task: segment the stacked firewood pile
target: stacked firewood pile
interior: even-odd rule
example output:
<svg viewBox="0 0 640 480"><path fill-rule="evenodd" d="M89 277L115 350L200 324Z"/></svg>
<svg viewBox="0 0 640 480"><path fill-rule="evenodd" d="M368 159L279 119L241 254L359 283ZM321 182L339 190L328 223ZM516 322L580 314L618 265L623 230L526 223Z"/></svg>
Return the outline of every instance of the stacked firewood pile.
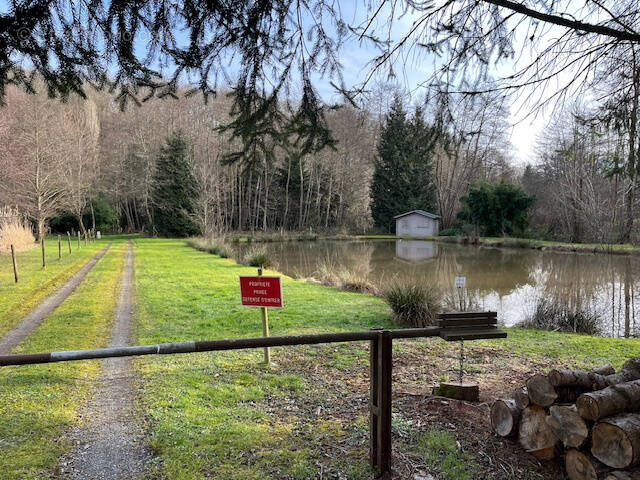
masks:
<svg viewBox="0 0 640 480"><path fill-rule="evenodd" d="M548 460L563 454L567 474L571 480L640 480L640 358L634 358L627 361L617 373L609 365L593 370L551 370L548 375L537 374L528 379L525 387L516 389L512 398L496 400L491 409L491 424L497 434L504 437L514 436L526 451L541 459Z"/></svg>

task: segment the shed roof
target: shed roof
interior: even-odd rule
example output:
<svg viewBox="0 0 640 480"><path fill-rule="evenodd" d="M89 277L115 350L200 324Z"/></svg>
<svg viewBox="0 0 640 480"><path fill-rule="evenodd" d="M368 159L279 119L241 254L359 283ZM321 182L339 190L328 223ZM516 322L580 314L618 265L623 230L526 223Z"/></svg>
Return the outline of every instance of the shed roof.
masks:
<svg viewBox="0 0 640 480"><path fill-rule="evenodd" d="M417 214L433 219L438 219L442 218L438 215L422 210L415 210L404 213L395 216L394 219L397 219L414 213Z"/></svg>

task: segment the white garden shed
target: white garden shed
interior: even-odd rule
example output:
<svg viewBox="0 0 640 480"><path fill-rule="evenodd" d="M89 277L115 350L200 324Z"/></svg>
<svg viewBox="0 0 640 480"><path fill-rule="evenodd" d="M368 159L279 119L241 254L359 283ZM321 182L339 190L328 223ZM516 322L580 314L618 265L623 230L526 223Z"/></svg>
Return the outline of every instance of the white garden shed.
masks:
<svg viewBox="0 0 640 480"><path fill-rule="evenodd" d="M394 217L396 222L396 235L401 236L414 236L418 237L435 236L439 235L439 228L440 216L432 213L421 210L413 210Z"/></svg>

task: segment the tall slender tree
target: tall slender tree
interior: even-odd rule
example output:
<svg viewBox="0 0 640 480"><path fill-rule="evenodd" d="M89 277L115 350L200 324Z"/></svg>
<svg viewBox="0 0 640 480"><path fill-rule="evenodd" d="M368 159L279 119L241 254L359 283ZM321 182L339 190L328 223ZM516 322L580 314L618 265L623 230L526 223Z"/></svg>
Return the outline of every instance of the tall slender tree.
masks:
<svg viewBox="0 0 640 480"><path fill-rule="evenodd" d="M400 96L396 95L381 133L371 191L371 210L376 227L386 231L393 231L393 217L408 210L419 209L433 209L435 196L432 178L432 164L433 142L431 138L431 130L424 120L422 109L417 109L412 118L408 118Z"/></svg>
<svg viewBox="0 0 640 480"><path fill-rule="evenodd" d="M198 229L194 219L198 193L196 180L193 174L188 152L188 143L182 132L177 131L167 139L166 145L160 150L155 178L155 187L153 192L154 212L154 229L159 235L184 237L198 233Z"/></svg>

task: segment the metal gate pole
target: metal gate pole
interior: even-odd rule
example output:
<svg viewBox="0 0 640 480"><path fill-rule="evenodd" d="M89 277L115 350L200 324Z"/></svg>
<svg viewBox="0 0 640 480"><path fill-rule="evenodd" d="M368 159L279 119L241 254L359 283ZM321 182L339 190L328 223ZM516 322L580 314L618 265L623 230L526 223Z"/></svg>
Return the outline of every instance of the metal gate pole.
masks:
<svg viewBox="0 0 640 480"><path fill-rule="evenodd" d="M371 342L371 441L371 449L370 453L372 465L376 468L377 478L384 479L391 478L392 435L391 437L392 417L392 340L391 332L384 330L379 332L377 338Z"/></svg>

